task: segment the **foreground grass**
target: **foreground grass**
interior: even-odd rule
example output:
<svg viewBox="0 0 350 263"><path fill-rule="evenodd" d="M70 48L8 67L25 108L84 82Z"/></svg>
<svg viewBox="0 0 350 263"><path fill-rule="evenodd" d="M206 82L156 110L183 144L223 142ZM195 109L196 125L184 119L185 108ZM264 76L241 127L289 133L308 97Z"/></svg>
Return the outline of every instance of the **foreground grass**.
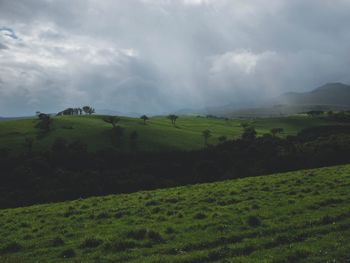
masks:
<svg viewBox="0 0 350 263"><path fill-rule="evenodd" d="M198 117L189 117L181 116L177 122L175 127L172 126L169 120L163 117L156 117L149 120L145 126L140 119L123 117L118 124L126 130L123 139L123 144L119 148L124 151L130 150L129 143L129 134L136 130L139 136L136 149L146 151L177 150L189 150L204 147L204 140L202 136L202 130L209 129L213 136L207 141L211 144L217 144L219 136L226 136L229 140L240 136L243 130L240 124L244 122L255 127L259 135L270 132L271 128L279 127L284 128L283 136L295 134L301 130L310 127L331 124L335 124L322 119L300 116L280 118L271 118L251 120L238 120L240 119L227 120ZM62 116L54 118L53 130L47 135L41 138L37 138L38 130L34 128L37 121L36 119L26 119L6 121L0 122L0 148L8 148L14 151L23 151L25 138L31 138L35 139L33 149L37 151L44 149L51 145L55 139L60 137L69 141L78 140L88 145L88 149L92 151L111 147L111 125L104 122L101 116Z"/></svg>
<svg viewBox="0 0 350 263"><path fill-rule="evenodd" d="M350 165L339 166L214 183L143 192L126 195L110 196L14 209L0 210L0 262L190 262L210 262L226 259L230 262L348 262L350 258Z"/></svg>

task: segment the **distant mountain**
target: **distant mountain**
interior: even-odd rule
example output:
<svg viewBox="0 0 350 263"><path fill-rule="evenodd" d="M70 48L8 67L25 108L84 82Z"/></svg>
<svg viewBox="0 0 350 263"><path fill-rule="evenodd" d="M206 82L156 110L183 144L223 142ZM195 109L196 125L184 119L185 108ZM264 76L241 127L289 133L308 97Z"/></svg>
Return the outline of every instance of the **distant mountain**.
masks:
<svg viewBox="0 0 350 263"><path fill-rule="evenodd" d="M1 117L0 115L0 121L11 120L20 119L24 119L33 118L33 116L27 116L13 117Z"/></svg>
<svg viewBox="0 0 350 263"><path fill-rule="evenodd" d="M132 112L124 112L112 110L106 109L97 109L96 112L96 114L101 115L109 115L118 116L135 117L139 117L143 114L140 113Z"/></svg>
<svg viewBox="0 0 350 263"><path fill-rule="evenodd" d="M350 109L350 85L346 85L341 83L329 83L309 92L298 93L296 92L291 92L285 93L278 97L270 100L259 106L247 108L238 108L234 105L226 105L218 107L189 111L191 110L186 110L186 114L193 113L208 115L208 114L223 117L271 117L291 115L312 110L322 110L326 111L331 110L339 110Z"/></svg>
<svg viewBox="0 0 350 263"><path fill-rule="evenodd" d="M346 85L341 83L329 83L316 89L310 92L299 93L293 92L286 93L282 95L275 99L275 103L289 105L318 105L342 107L350 107L350 85Z"/></svg>

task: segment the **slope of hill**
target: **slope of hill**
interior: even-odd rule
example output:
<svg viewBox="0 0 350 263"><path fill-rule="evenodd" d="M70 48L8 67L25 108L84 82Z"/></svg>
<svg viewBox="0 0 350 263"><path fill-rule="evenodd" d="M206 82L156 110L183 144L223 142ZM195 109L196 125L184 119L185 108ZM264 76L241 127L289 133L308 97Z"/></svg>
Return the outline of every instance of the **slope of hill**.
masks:
<svg viewBox="0 0 350 263"><path fill-rule="evenodd" d="M221 182L115 196L110 196L13 209L0 210L0 262L63 262L104 262L211 262L226 259L231 262L348 262L350 258L350 194L348 190L350 183L350 165L339 166Z"/></svg>
<svg viewBox="0 0 350 263"><path fill-rule="evenodd" d="M124 151L129 151L129 135L136 130L138 134L137 149L146 151L165 150L182 150L197 149L204 146L202 131L206 129L210 130L212 134L208 141L211 145L218 143L218 137L224 135L229 139L239 137L242 132L241 123L246 122L255 127L259 134L269 133L270 129L276 127L280 127L284 128L284 135L295 134L302 129L314 126L325 125L330 124L330 122L322 119L303 117L302 116L283 118L258 119L254 120L227 120L211 118L197 117L190 117L180 116L176 123L176 127L172 126L170 121L164 117L157 117L151 118L145 126L142 120L135 118L131 118L123 117L118 124L125 129L123 140L123 144L119 147ZM37 121L36 119L11 120L0 122L0 148L8 148L14 151L23 149L26 137L35 139L33 147L34 150L39 150L51 145L55 139L60 137L69 141L78 140L88 145L89 150L96 150L111 147L112 126L102 120L102 116L60 116L54 118L53 130L47 135L37 140L38 130L34 128Z"/></svg>
<svg viewBox="0 0 350 263"><path fill-rule="evenodd" d="M350 85L346 85L341 83L329 83L316 89L310 92L300 93L296 93L292 92L284 94L275 100L280 104L295 105L320 105L332 107L332 106L345 107L350 107Z"/></svg>

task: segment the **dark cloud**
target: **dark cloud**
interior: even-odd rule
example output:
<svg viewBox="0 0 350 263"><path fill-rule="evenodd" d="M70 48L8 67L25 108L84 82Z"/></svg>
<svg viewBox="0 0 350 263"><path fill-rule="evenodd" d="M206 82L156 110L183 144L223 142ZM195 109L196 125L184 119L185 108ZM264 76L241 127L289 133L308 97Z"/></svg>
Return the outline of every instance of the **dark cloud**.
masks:
<svg viewBox="0 0 350 263"><path fill-rule="evenodd" d="M0 1L0 107L0 115L25 114L36 110L55 111L70 105L92 104L97 108L131 112L161 113L189 107L197 108L232 103L238 106L255 104L267 97L272 97L286 91L299 91L308 90L329 82L350 82L350 27L350 2L346 0L292 0L271 0L268 4L261 0L248 1L210 0L132 0L128 1L94 0L61 1L43 0L28 0L24 1Z"/></svg>
<svg viewBox="0 0 350 263"><path fill-rule="evenodd" d="M1 43L0 44L0 49L7 49L9 48L5 45Z"/></svg>

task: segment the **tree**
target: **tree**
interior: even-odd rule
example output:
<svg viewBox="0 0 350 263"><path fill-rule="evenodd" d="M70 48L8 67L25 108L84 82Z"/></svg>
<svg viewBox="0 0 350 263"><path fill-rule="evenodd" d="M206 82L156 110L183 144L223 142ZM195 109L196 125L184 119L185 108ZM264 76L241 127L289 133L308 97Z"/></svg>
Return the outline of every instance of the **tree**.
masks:
<svg viewBox="0 0 350 263"><path fill-rule="evenodd" d="M112 124L113 128L115 128L117 124L120 120L120 118L116 116L108 116L104 118L103 117L103 122L104 120L107 124L108 123Z"/></svg>
<svg viewBox="0 0 350 263"><path fill-rule="evenodd" d="M141 119L145 122L143 123L146 124L146 121L150 119L145 115L143 115L139 118Z"/></svg>
<svg viewBox="0 0 350 263"><path fill-rule="evenodd" d="M273 136L277 136L275 135L280 134L285 130L282 128L272 128L270 131Z"/></svg>
<svg viewBox="0 0 350 263"><path fill-rule="evenodd" d="M204 141L205 145L208 145L207 141L212 135L211 136L211 131L207 129L203 131L202 132L202 136L204 137Z"/></svg>
<svg viewBox="0 0 350 263"><path fill-rule="evenodd" d="M318 110L314 110L306 112L306 114L312 117L320 116L320 115L324 114L324 111Z"/></svg>
<svg viewBox="0 0 350 263"><path fill-rule="evenodd" d="M36 125L35 127L41 130L45 133L49 132L51 129L51 128L53 121L49 114L42 113L38 113L37 115L39 119L39 121Z"/></svg>
<svg viewBox="0 0 350 263"><path fill-rule="evenodd" d="M245 123L241 123L240 126L244 129L248 127L249 125L250 124L243 122Z"/></svg>
<svg viewBox="0 0 350 263"><path fill-rule="evenodd" d="M249 127L244 128L244 131L242 135L242 139L247 140L252 140L256 139L257 132L255 131L254 127L253 127L247 126Z"/></svg>
<svg viewBox="0 0 350 263"><path fill-rule="evenodd" d="M179 117L177 115L171 114L166 117L171 120L172 125L175 126L176 122L176 121Z"/></svg>
<svg viewBox="0 0 350 263"><path fill-rule="evenodd" d="M227 137L223 135L221 136L219 136L218 139L219 143L225 143L223 142L227 141Z"/></svg>
<svg viewBox="0 0 350 263"><path fill-rule="evenodd" d="M85 113L90 115L94 113L95 113L95 109L89 106L84 106L82 109Z"/></svg>

